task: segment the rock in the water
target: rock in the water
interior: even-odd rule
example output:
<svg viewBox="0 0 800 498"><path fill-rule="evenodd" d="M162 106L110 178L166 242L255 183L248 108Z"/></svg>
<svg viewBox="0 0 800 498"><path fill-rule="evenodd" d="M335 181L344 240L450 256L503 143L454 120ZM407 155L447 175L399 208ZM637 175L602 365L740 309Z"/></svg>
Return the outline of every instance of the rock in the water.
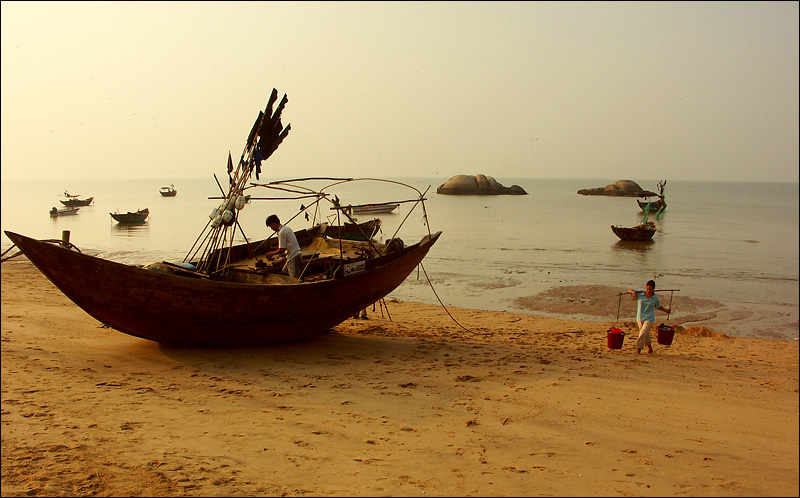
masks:
<svg viewBox="0 0 800 498"><path fill-rule="evenodd" d="M588 189L581 189L576 193L584 195L626 196L632 197L645 196L657 196L655 192L643 190L636 182L629 180L621 180L603 187Z"/></svg>
<svg viewBox="0 0 800 498"><path fill-rule="evenodd" d="M526 195L527 193L523 188L517 185L506 187L496 181L493 177L480 174L476 175L455 175L437 189L437 194L452 195Z"/></svg>

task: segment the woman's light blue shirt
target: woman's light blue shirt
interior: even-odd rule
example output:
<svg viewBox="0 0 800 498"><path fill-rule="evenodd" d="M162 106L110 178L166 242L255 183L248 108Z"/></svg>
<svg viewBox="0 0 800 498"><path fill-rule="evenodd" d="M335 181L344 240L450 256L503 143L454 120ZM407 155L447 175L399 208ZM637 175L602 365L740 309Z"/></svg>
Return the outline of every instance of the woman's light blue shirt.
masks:
<svg viewBox="0 0 800 498"><path fill-rule="evenodd" d="M637 321L655 323L655 309L661 308L658 296L654 293L652 298L646 298L645 291L633 289L638 299L637 316Z"/></svg>

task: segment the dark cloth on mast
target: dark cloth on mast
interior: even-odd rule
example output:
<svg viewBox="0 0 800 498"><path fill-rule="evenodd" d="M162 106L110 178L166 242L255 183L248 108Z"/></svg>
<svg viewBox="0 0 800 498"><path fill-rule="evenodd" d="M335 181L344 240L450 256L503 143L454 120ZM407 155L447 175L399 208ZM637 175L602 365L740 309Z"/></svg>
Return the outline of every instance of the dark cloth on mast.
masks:
<svg viewBox="0 0 800 498"><path fill-rule="evenodd" d="M259 114L254 124L248 137L247 143L247 147L250 148L255 142L256 137L258 132L262 125L262 121L265 114L261 111L259 111Z"/></svg>
<svg viewBox="0 0 800 498"><path fill-rule="evenodd" d="M258 180L261 169L260 165L261 164L256 162L255 157L251 156L249 166L250 166L250 170L251 172L255 171L256 179Z"/></svg>
<svg viewBox="0 0 800 498"><path fill-rule="evenodd" d="M256 177L257 181L259 179L259 175L261 172L261 165L263 158L260 149L256 146L255 151L253 158L255 162L256 173Z"/></svg>

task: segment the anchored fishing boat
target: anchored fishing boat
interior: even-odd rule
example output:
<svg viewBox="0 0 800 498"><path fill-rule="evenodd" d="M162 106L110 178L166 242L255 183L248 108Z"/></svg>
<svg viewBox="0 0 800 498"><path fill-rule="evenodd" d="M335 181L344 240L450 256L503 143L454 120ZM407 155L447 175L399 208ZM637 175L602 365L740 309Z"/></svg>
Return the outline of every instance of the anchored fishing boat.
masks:
<svg viewBox="0 0 800 498"><path fill-rule="evenodd" d="M655 223L651 222L645 222L633 227L626 227L611 225L611 229L615 235L617 235L622 241L651 241L657 229Z"/></svg>
<svg viewBox="0 0 800 498"><path fill-rule="evenodd" d="M655 213L657 220L660 220L667 208L667 204L664 193L664 189L667 182L666 180L662 180L657 184L658 194L657 193L654 200L651 195L640 195L641 199L637 199L637 202L640 209L645 212L645 216L650 213Z"/></svg>
<svg viewBox="0 0 800 498"><path fill-rule="evenodd" d="M637 203L642 211L646 210L652 213L658 212L659 210L666 209L666 202L663 197L659 196L654 200L649 196L641 196L641 199L637 199Z"/></svg>
<svg viewBox="0 0 800 498"><path fill-rule="evenodd" d="M57 209L56 207L52 207L49 213L51 217L75 215L77 214L80 208L78 207L65 207Z"/></svg>
<svg viewBox="0 0 800 498"><path fill-rule="evenodd" d="M120 212L109 213L112 218L116 221L121 224L135 224L144 223L149 215L149 211L148 207L143 209L140 209L134 212L118 213Z"/></svg>
<svg viewBox="0 0 800 498"><path fill-rule="evenodd" d="M177 195L177 191L174 187L174 184L170 184L169 186L165 186L160 188L159 192L161 196L168 197L173 197Z"/></svg>
<svg viewBox="0 0 800 498"><path fill-rule="evenodd" d="M351 212L353 215L366 214L374 215L375 214L387 214L392 212L399 207L399 203L393 202L386 203L381 203L365 204L350 206Z"/></svg>
<svg viewBox="0 0 800 498"><path fill-rule="evenodd" d="M395 234L383 243L374 240L356 241L324 237L329 224L322 215L321 205L329 204L335 218L355 223L337 196L329 193L335 185L368 179L338 178L315 178L256 183L249 180L254 173L258 180L262 162L275 151L291 129L282 125L280 116L288 100L285 94L273 113L278 91L273 90L265 110L260 112L248 137L238 166L234 168L229 154L228 163L229 189L220 188L220 206L213 210L203 231L182 262L158 262L142 266L123 264L75 251L72 242L39 240L12 232L4 232L35 266L78 306L107 326L133 336L164 343L216 347L264 345L306 339L323 333L394 291L422 261L442 233L430 233L422 192L405 184L390 182L414 190L413 198L399 201L413 203L410 210L421 209L425 233L418 242L407 245ZM290 223L302 213L314 215L310 227L294 231L302 250L303 268L299 279L283 273L283 259L266 256L278 245L275 236L251 242L237 221L239 212L256 196L244 194L250 189L269 189L285 196L280 200L314 199L283 225ZM310 182L327 182L321 189L307 186ZM244 243L234 243L235 235L244 235ZM279 200L271 196L260 200Z"/></svg>
<svg viewBox="0 0 800 498"><path fill-rule="evenodd" d="M59 200L63 205L69 207L75 207L88 206L92 203L94 198L90 197L85 199L81 199L79 195L72 195L67 191L64 192L65 199Z"/></svg>

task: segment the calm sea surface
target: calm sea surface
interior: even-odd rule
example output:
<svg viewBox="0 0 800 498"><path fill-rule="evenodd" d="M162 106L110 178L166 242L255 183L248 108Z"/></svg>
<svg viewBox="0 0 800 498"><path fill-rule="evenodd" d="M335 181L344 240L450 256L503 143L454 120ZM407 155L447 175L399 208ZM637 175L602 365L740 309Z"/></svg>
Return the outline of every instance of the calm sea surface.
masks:
<svg viewBox="0 0 800 498"><path fill-rule="evenodd" d="M765 306L798 322L799 203L798 184L668 181L665 192L669 207L651 244L624 244L610 231L610 225L634 226L643 218L634 198L577 195L579 189L605 186L617 179L574 180L497 178L504 186L521 185L528 196L443 196L434 191L448 178L396 179L427 192L425 205L431 230L444 233L422 264L440 299L448 306L528 312L515 306L515 299L534 295L557 286L602 285L620 289L642 288L646 280L657 276L658 288L679 288L682 295L718 301L730 306ZM123 263L144 264L159 260L182 261L208 222L208 213L218 205L219 186L211 179L47 182L2 182L2 228L37 238L60 239L63 229L71 232L70 240L84 252ZM263 201L253 199L241 213L240 222L248 239L260 239L271 233L263 223L268 214L276 212L284 222L296 213L302 200ZM413 199L415 192L388 183L354 182L334 191L344 204ZM395 213L383 216L382 238L389 238L408 215L399 236L407 243L417 242L426 232L419 207L409 214L412 204L403 204ZM434 304L439 302L423 274L414 273L390 297ZM51 218L47 212L58 203L65 189L84 197L95 196L94 205L81 208L77 216ZM112 221L109 212L132 210L150 208L149 222L140 226L124 226ZM174 182L179 194L173 198L161 197L158 188ZM745 323L725 331L737 335L755 335ZM300 217L288 224L297 230L309 223ZM637 181L645 190L656 190L656 182ZM276 196L260 188L251 192L254 197ZM784 339L797 338L797 329L781 334ZM2 234L2 251L12 246L10 240Z"/></svg>

